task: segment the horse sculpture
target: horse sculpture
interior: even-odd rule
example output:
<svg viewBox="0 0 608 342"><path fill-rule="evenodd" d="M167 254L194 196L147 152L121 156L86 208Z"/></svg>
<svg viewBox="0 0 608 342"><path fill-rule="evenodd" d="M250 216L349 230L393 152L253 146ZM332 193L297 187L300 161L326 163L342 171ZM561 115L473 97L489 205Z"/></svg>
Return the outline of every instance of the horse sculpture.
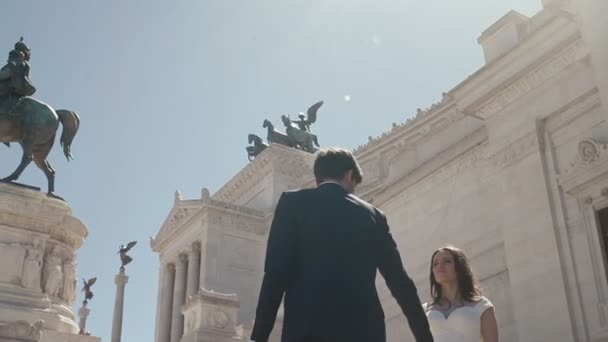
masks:
<svg viewBox="0 0 608 342"><path fill-rule="evenodd" d="M268 146L260 137L254 134L249 134L248 137L248 142L249 144L253 144L252 146L248 146L247 145L246 150L248 154L248 160L251 161L259 154Z"/></svg>
<svg viewBox="0 0 608 342"><path fill-rule="evenodd" d="M61 198L54 194L54 180L55 172L46 158L54 144L56 133L60 123L63 127L60 142L65 156L68 161L72 158L71 145L80 125L80 119L77 113L67 110L55 110L48 105L33 98L26 97L21 100L12 113L0 113L0 141L8 146L12 141L20 144L23 150L21 162L12 174L1 180L7 182L16 181L32 160L45 174L48 184L48 195L52 197Z"/></svg>
<svg viewBox="0 0 608 342"><path fill-rule="evenodd" d="M320 147L316 135L310 132L310 126L316 122L317 118L317 112L324 102L319 101L309 107L306 113L298 113L299 120L291 120L287 115L282 115L281 119L286 129L285 133L278 131L268 119L264 120L263 127L267 129L267 142L279 144L285 146L299 149L308 152L313 153L317 151L316 147ZM249 134L249 144L254 144L251 146L246 146L249 162L268 146L261 138L254 134Z"/></svg>
<svg viewBox="0 0 608 342"><path fill-rule="evenodd" d="M267 128L267 141L270 143L276 143L290 147L296 147L296 142L289 138L287 134L281 132L275 129L273 125L269 120L265 119L263 123L263 128Z"/></svg>
<svg viewBox="0 0 608 342"><path fill-rule="evenodd" d="M312 153L316 152L318 150L313 146L316 141L316 136L309 132L303 130L294 124L288 116L282 114L281 118L286 128L287 136L290 142L305 151ZM317 142L317 146L319 146Z"/></svg>

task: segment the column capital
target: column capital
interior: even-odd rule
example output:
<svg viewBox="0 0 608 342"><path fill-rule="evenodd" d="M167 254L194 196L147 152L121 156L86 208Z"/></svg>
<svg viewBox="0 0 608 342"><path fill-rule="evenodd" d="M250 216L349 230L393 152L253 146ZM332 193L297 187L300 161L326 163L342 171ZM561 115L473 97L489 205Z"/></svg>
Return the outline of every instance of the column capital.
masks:
<svg viewBox="0 0 608 342"><path fill-rule="evenodd" d="M177 266L184 266L185 262L189 261L188 260L188 254L184 252L178 255L178 261Z"/></svg>
<svg viewBox="0 0 608 342"><path fill-rule="evenodd" d="M115 278L115 284L120 286L124 286L128 281L129 277L127 276L122 272L121 272L117 274Z"/></svg>
<svg viewBox="0 0 608 342"><path fill-rule="evenodd" d="M175 270L175 264L171 262L169 262L165 264L165 266L166 270L171 272Z"/></svg>
<svg viewBox="0 0 608 342"><path fill-rule="evenodd" d="M90 311L90 309L84 306L79 309L78 313L80 317L87 317L89 315Z"/></svg>
<svg viewBox="0 0 608 342"><path fill-rule="evenodd" d="M201 251L201 243L200 241L196 241L192 243L192 245L191 252L196 253Z"/></svg>

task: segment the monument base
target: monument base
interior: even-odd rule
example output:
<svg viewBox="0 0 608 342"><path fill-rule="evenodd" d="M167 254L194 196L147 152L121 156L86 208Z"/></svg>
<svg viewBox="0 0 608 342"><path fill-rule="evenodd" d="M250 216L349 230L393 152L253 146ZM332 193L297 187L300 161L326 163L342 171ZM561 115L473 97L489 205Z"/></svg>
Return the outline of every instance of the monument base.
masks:
<svg viewBox="0 0 608 342"><path fill-rule="evenodd" d="M34 326L37 322L43 322L42 341L71 341L79 336L72 307L78 291L78 283L76 251L80 248L88 234L86 226L72 215L71 209L67 203L50 197L34 188L10 183L0 182L0 257L0 341L10 341L14 334L33 334ZM39 341L31 336L19 341ZM50 336L61 336L60 339L49 340Z"/></svg>

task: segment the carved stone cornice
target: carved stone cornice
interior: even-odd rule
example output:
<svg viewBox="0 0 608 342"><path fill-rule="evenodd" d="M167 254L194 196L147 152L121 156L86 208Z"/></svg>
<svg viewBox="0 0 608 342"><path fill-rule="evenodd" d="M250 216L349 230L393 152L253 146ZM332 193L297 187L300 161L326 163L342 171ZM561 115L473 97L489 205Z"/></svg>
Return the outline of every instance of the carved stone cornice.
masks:
<svg viewBox="0 0 608 342"><path fill-rule="evenodd" d="M573 42L580 39L580 33L577 26L570 20L561 16L552 15L544 10L529 19L527 33L510 51L506 51L503 55L484 65L451 90L450 93L456 98L459 105L469 113L474 113L491 98L502 91L511 84L535 69L542 63L549 60Z"/></svg>
<svg viewBox="0 0 608 342"><path fill-rule="evenodd" d="M209 211L207 218L207 224L220 226L225 230L230 230L257 235L264 235L269 228L264 223L266 218L261 216L256 217L240 215L227 215L222 211L216 210L214 211Z"/></svg>
<svg viewBox="0 0 608 342"><path fill-rule="evenodd" d="M71 209L65 202L50 198L44 193L10 184L0 183L0 221L5 226L30 231L35 233L48 234L51 239L65 244L73 249L79 249L88 235L88 231L85 224L72 215Z"/></svg>
<svg viewBox="0 0 608 342"><path fill-rule="evenodd" d="M442 100L433 104L428 108L424 110L418 109L416 114L400 124L394 123L391 130L383 133L378 137L375 138L369 137L367 143L354 149L353 153L359 158L363 157L368 154L373 153L379 148L383 146L392 144L398 139L401 144L412 143L434 132L442 130L451 123L463 117L465 115L456 109L452 98L449 95L445 94Z"/></svg>
<svg viewBox="0 0 608 342"><path fill-rule="evenodd" d="M421 176L417 176L418 172L414 170L406 175L403 179L388 186L384 185L381 190L374 194L374 205L380 206L393 199L398 197L400 201L406 202L414 198L420 194L431 190L439 184L451 179L464 170L473 166L484 159L484 150L487 140L484 139L473 146L466 151L455 156L448 153L442 158L442 166L431 165L439 161L439 159L432 160L419 167ZM372 195L366 193L365 197Z"/></svg>
<svg viewBox="0 0 608 342"><path fill-rule="evenodd" d="M157 235L151 239L150 243L152 248L154 249L158 242L172 234L177 228L181 226L187 221L194 216L195 213L199 211L203 204L199 202L192 204L194 203L182 203L182 201L176 201L175 205L168 214Z"/></svg>
<svg viewBox="0 0 608 342"><path fill-rule="evenodd" d="M253 209L240 206L224 202L208 197L198 200L179 200L172 209L156 237L151 238L150 244L152 249L156 251L160 251L165 246L189 227L193 221L205 216L207 224L211 223L216 224L224 225L244 232L256 234L264 234L263 223L267 215L266 213Z"/></svg>
<svg viewBox="0 0 608 342"><path fill-rule="evenodd" d="M381 205L397 196L402 198L404 193L409 193L413 194L428 190L437 184L443 182L462 170L475 164L481 159L483 159L483 148L487 139L487 134L485 129L481 128L470 134L459 142L442 151L406 173L400 179L393 179L389 181L384 177L365 185L357 191L364 199L373 200L374 205ZM411 195L404 195L407 199Z"/></svg>
<svg viewBox="0 0 608 342"><path fill-rule="evenodd" d="M277 144L272 143L252 161L248 163L245 167L212 196L212 199L227 203L238 203L241 198L251 191L251 189L259 184L259 180L270 173L276 173L291 177L300 177L311 172L311 168L314 158L313 154L296 149Z"/></svg>
<svg viewBox="0 0 608 342"><path fill-rule="evenodd" d="M216 292L212 290L208 290L204 288L200 288L197 294L189 297L184 305L185 309L186 308L194 304L198 301L201 301L210 304L220 306L234 307L236 308L240 307L239 299L238 294L228 294Z"/></svg>
<svg viewBox="0 0 608 342"><path fill-rule="evenodd" d="M529 155L536 151L536 147L538 146L537 132L533 131L528 133L505 146L501 149L485 156L493 165L501 169L509 166Z"/></svg>
<svg viewBox="0 0 608 342"><path fill-rule="evenodd" d="M601 107L601 102L597 88L593 88L573 101L547 117L545 127L548 132L552 133L564 127L566 127L579 118L596 109Z"/></svg>
<svg viewBox="0 0 608 342"><path fill-rule="evenodd" d="M495 95L491 97L478 107L472 110L477 116L485 120L506 107L532 90L556 75L562 72L572 64L588 55L588 51L582 39L577 39L558 53L544 61L539 65L524 75L514 80Z"/></svg>
<svg viewBox="0 0 608 342"><path fill-rule="evenodd" d="M400 136L406 131L415 131L419 130L421 134L425 134L424 129L420 130L419 125L427 122L435 115L452 106L464 108L461 112L465 112L469 115L484 120L559 73L575 62L584 58L588 55L588 50L580 37L574 38L570 35L570 43L557 52L548 50L544 56L534 57L541 60L540 64L529 71L524 70L529 66L523 65L519 74L515 69L512 73L515 77L505 77L504 81L489 88L487 86L487 79L493 74L504 72L504 63L511 63L512 56L501 58L500 63L492 63L481 68L443 96L442 100L426 110L418 110L415 116L400 124L394 123L392 129L375 138L369 137L368 142L358 147L354 151L359 157L369 153L377 147L384 145L395 137ZM535 38L521 43L527 46L538 40L546 41L545 36L556 36L554 30L561 27L559 20L551 20L531 34ZM562 28L560 35L572 34L571 29ZM469 97L465 101L464 107L460 106L461 97ZM556 49L556 46L546 46L545 49ZM564 43L569 37L564 36Z"/></svg>
<svg viewBox="0 0 608 342"><path fill-rule="evenodd" d="M257 218L261 218L265 216L264 212L258 210L245 207L210 198L202 201L203 206L211 208L225 212L229 212L233 214L252 217Z"/></svg>

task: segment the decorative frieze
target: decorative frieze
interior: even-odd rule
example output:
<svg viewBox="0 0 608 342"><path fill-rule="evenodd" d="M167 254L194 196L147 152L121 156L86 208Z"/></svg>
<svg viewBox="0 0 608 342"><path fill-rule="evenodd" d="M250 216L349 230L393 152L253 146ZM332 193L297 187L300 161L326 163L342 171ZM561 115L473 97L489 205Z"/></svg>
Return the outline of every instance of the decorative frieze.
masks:
<svg viewBox="0 0 608 342"><path fill-rule="evenodd" d="M501 169L509 166L529 155L536 151L538 146L537 131L533 131L517 139L498 151L487 156L486 157L492 164Z"/></svg>
<svg viewBox="0 0 608 342"><path fill-rule="evenodd" d="M547 131L552 133L560 129L569 125L579 118L601 106L601 102L596 88L594 88L577 99L549 116L546 120L546 124L545 126Z"/></svg>
<svg viewBox="0 0 608 342"><path fill-rule="evenodd" d="M578 39L553 58L549 59L527 74L515 81L490 99L475 112L477 116L486 119L503 109L532 90L556 75L560 73L573 63L587 55L587 50L583 41Z"/></svg>
<svg viewBox="0 0 608 342"><path fill-rule="evenodd" d="M300 177L306 173L310 172L314 155L306 152L280 145L272 144L269 146L211 197L219 202L236 203L245 195L258 185L260 180L270 173L277 173L295 177Z"/></svg>
<svg viewBox="0 0 608 342"><path fill-rule="evenodd" d="M38 320L31 324L26 321L20 320L15 322L0 324L0 341L14 341L33 342L37 342L41 340L43 329L46 323L42 320Z"/></svg>

